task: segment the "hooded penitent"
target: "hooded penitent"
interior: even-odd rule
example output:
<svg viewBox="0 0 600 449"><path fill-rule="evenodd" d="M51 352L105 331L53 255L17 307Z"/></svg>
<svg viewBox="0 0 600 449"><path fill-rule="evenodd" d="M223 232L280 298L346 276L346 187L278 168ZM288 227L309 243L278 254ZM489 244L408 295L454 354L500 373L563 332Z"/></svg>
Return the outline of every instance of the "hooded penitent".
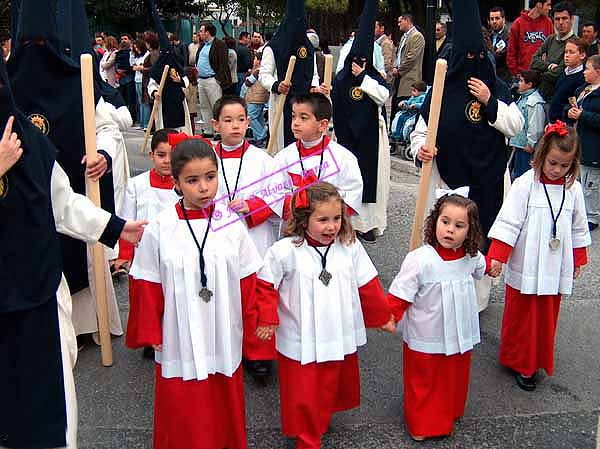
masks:
<svg viewBox="0 0 600 449"><path fill-rule="evenodd" d="M454 20L452 40L453 44L446 77L436 145L438 149L436 163L442 178L451 188L470 186L470 197L479 205L481 225L486 235L501 205L502 197L496 193L496 186L502 182L507 160L504 135L489 124L497 121L498 99L509 104L511 100L507 85L497 78L492 63L488 57L481 29L479 6L476 0L460 0L453 3ZM486 107L470 94L467 84L470 77L478 78L488 86L492 96ZM431 93L429 93L423 105L421 115L427 122L430 108Z"/></svg>
<svg viewBox="0 0 600 449"><path fill-rule="evenodd" d="M7 447L65 447L66 412L61 361L56 293L61 277L61 260L59 242L55 227L50 195L51 175L57 150L15 106L4 62L0 57L0 126L3 131L9 117L14 116L13 130L22 142L23 153L20 159L0 180L0 243L2 250L0 261L0 324L2 335L0 342L0 396L2 402L0 409L0 433L3 437L0 444Z"/></svg>
<svg viewBox="0 0 600 449"><path fill-rule="evenodd" d="M365 75L374 79L382 85L387 86L386 82L373 66L374 32L374 26L377 9L377 0L366 0L360 20L359 29L355 37L349 53L344 63L344 67L336 76L333 85L332 97L335 131L338 141L352 152L358 159L363 179L363 203L372 203L376 202L378 163L379 133L379 110L377 104L359 89ZM352 74L351 66L354 61L361 66L366 63L366 69L360 76L356 77Z"/></svg>
<svg viewBox="0 0 600 449"><path fill-rule="evenodd" d="M154 25L159 37L160 45L160 55L158 60L152 67L150 75L158 84L160 82L165 65L169 65L169 73L164 84L161 102L162 108L163 126L166 128L177 128L185 126L185 111L182 105L185 98L182 88L184 87L183 82L176 83L172 80L171 75L177 73L182 80L185 75L184 70L171 44L168 39L166 31L158 15L155 0L148 0L148 8L153 19Z"/></svg>
<svg viewBox="0 0 600 449"><path fill-rule="evenodd" d="M57 13L57 0L42 1L21 0L16 20L18 46L8 64L8 71L14 97L17 106L43 134L47 135L58 150L57 160L68 175L72 187L75 192L85 195L85 166L81 162L85 152L80 67L60 45L61 35L56 31L55 20ZM61 235L61 242L64 272L72 294L77 292L88 286L87 254L85 243ZM114 211L114 195L111 174L106 174L100 181L102 207L109 211ZM71 17L72 21L82 20L82 17Z"/></svg>
<svg viewBox="0 0 600 449"><path fill-rule="evenodd" d="M99 71L99 64L97 53L92 49L89 29L89 25L84 2L83 0L57 0L57 6L56 17L58 40L61 49L65 56L68 56L75 65L79 66L80 62L80 56L83 54L90 54L94 59L94 90L96 105L101 97L107 102L112 104L116 108L122 107L126 105L119 91L104 81L101 77Z"/></svg>
<svg viewBox="0 0 600 449"><path fill-rule="evenodd" d="M296 56L296 62L292 78L292 85L288 94L283 114L284 138L284 146L288 145L295 140L291 128L291 100L295 95L307 93L310 89L314 73L314 48L306 35L307 24L304 0L287 0L285 16L274 35L267 45L272 49L277 69L277 76L280 81L285 79L290 56Z"/></svg>

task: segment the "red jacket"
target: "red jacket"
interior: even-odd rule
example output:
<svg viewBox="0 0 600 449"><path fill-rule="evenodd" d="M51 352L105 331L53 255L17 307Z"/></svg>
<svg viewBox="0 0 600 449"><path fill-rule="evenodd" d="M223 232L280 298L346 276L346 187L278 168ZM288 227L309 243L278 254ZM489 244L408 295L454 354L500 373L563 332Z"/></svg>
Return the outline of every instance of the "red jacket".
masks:
<svg viewBox="0 0 600 449"><path fill-rule="evenodd" d="M528 15L529 11L523 10L521 14L513 23L511 27L507 53L507 65L511 73L516 76L520 71L529 69L532 57L547 37L554 33L554 27L550 18L546 16L540 16L534 20Z"/></svg>

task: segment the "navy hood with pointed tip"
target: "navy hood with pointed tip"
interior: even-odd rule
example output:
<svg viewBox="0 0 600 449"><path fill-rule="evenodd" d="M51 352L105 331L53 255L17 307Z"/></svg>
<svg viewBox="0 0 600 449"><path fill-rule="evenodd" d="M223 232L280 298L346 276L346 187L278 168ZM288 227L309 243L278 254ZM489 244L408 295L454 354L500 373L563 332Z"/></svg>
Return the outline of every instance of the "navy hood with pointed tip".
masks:
<svg viewBox="0 0 600 449"><path fill-rule="evenodd" d="M361 92L359 87L366 75L375 80L381 85L388 87L382 76L373 66L374 36L374 27L377 10L377 0L366 0L360 19L359 26L343 68L336 76L333 85L332 95L333 111L333 120L338 141L352 152L358 159L363 177L363 202L372 203L376 201L379 136L379 106L367 95ZM365 71L358 78L352 74L352 65L353 61L360 65L365 64Z"/></svg>
<svg viewBox="0 0 600 449"><path fill-rule="evenodd" d="M60 45L62 34L55 29L45 32L46 39L39 37L21 42L9 60L7 68L13 95L17 108L46 135L58 150L56 159L69 177L71 186L76 193L85 195L85 167L81 162L85 152L80 66L64 50ZM60 239L63 254L68 255L63 258L64 271L72 293L76 293L89 285L86 261L87 257L85 244L77 240L61 235ZM55 23L58 1L21 0L17 18L23 36L33 36L34 32L28 28L33 22L22 19L21 15L33 10L34 5L52 3L52 8L43 11L51 11L52 15L46 18L48 22ZM108 172L100 181L102 207L109 211L114 211L114 192L112 177Z"/></svg>
<svg viewBox="0 0 600 449"><path fill-rule="evenodd" d="M163 89L163 93L161 101L163 122L164 128L179 128L185 126L185 111L183 107L183 101L186 99L182 88L184 83L177 83L173 81L170 75L176 71L182 80L185 75L182 64L168 39L166 31L158 14L156 0L147 0L147 5L159 37L160 47L160 55L158 60L151 68L150 75L158 84L160 82L165 65L169 65L169 75L167 75Z"/></svg>

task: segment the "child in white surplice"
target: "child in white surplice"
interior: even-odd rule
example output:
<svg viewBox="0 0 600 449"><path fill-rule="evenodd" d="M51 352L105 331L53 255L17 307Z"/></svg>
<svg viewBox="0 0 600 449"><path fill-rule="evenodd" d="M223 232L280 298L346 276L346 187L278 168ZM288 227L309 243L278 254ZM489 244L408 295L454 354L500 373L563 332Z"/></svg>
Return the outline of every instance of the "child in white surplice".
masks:
<svg viewBox="0 0 600 449"><path fill-rule="evenodd" d="M296 438L296 449L318 449L333 413L357 407L360 401L360 384L357 349L366 343L365 325L394 332L394 321L384 295L375 267L361 244L355 240L354 233L347 216L345 204L336 188L329 183L319 182L297 192L292 198L292 215L285 232L286 237L274 244L267 252L264 265L259 273L257 302L259 306L259 326L256 333L260 338L271 339L276 329L281 405L282 433Z"/></svg>
<svg viewBox="0 0 600 449"><path fill-rule="evenodd" d="M396 320L403 318L400 325L404 341L403 354L404 410L407 428L412 438L419 441L428 438L448 435L453 432L454 421L462 416L465 408L469 384L472 348L480 342L478 309L474 279L481 279L486 271L486 259L477 249L482 237L478 219L478 209L474 202L463 196L468 189L462 188L449 192L438 190L439 198L425 223L425 245L408 253L397 276L390 287L388 299Z"/></svg>
<svg viewBox="0 0 600 449"><path fill-rule="evenodd" d="M275 169L274 160L267 152L248 143L244 138L250 123L245 100L236 96L224 96L216 102L213 108L212 126L220 134L222 139L215 148L220 164L218 193L216 201L225 206L243 218L241 222L246 225L249 235L262 258L276 239L273 221L279 222L282 215L284 192L282 172ZM258 317L257 307L251 307L245 317L244 326L243 359L245 368L256 378L264 378L271 374L271 361L276 359L275 345L273 341L265 341L258 339L255 334Z"/></svg>
<svg viewBox="0 0 600 449"><path fill-rule="evenodd" d="M544 369L548 375L552 375L554 366L554 341L562 294L571 294L574 277L578 277L581 267L587 263L586 247L592 243L588 228L582 187L577 179L579 172L580 146L574 129L566 126L563 122L558 121L548 127L536 148L531 170L516 179L489 233L492 243L488 255L493 259L492 263L501 269L502 263L506 263L506 295L501 334L499 362L514 371L517 385L524 390L533 391L536 386L535 374L538 369Z"/></svg>
<svg viewBox="0 0 600 449"><path fill-rule="evenodd" d="M192 447L211 449L246 449L245 415L243 377L241 368L243 320L248 305L252 304L256 286L256 273L262 262L245 226L238 220L220 228L224 213L214 201L218 188L218 162L214 151L206 142L192 138L176 145L171 156L172 175L176 186L183 196L179 202L161 212L148 226L134 257L131 275L137 279L136 292L143 301L137 311L139 326L134 326L138 334L131 338L140 346L153 346L156 353L156 376L154 434L154 449L188 449Z"/></svg>

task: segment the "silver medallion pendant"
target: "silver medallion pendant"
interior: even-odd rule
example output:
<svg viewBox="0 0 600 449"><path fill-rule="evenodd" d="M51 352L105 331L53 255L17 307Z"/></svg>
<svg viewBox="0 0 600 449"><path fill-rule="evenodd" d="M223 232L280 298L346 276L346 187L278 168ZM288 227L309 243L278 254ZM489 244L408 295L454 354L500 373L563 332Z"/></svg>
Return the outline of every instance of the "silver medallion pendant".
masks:
<svg viewBox="0 0 600 449"><path fill-rule="evenodd" d="M212 298L213 294L207 287L202 287L202 288L199 293L200 298L206 303L210 302L211 298Z"/></svg>
<svg viewBox="0 0 600 449"><path fill-rule="evenodd" d="M329 284L332 278L332 275L325 269L323 269L318 277L321 282L326 286Z"/></svg>
<svg viewBox="0 0 600 449"><path fill-rule="evenodd" d="M552 251L555 251L559 249L560 245L560 240L557 238L552 238L549 243L549 245Z"/></svg>

